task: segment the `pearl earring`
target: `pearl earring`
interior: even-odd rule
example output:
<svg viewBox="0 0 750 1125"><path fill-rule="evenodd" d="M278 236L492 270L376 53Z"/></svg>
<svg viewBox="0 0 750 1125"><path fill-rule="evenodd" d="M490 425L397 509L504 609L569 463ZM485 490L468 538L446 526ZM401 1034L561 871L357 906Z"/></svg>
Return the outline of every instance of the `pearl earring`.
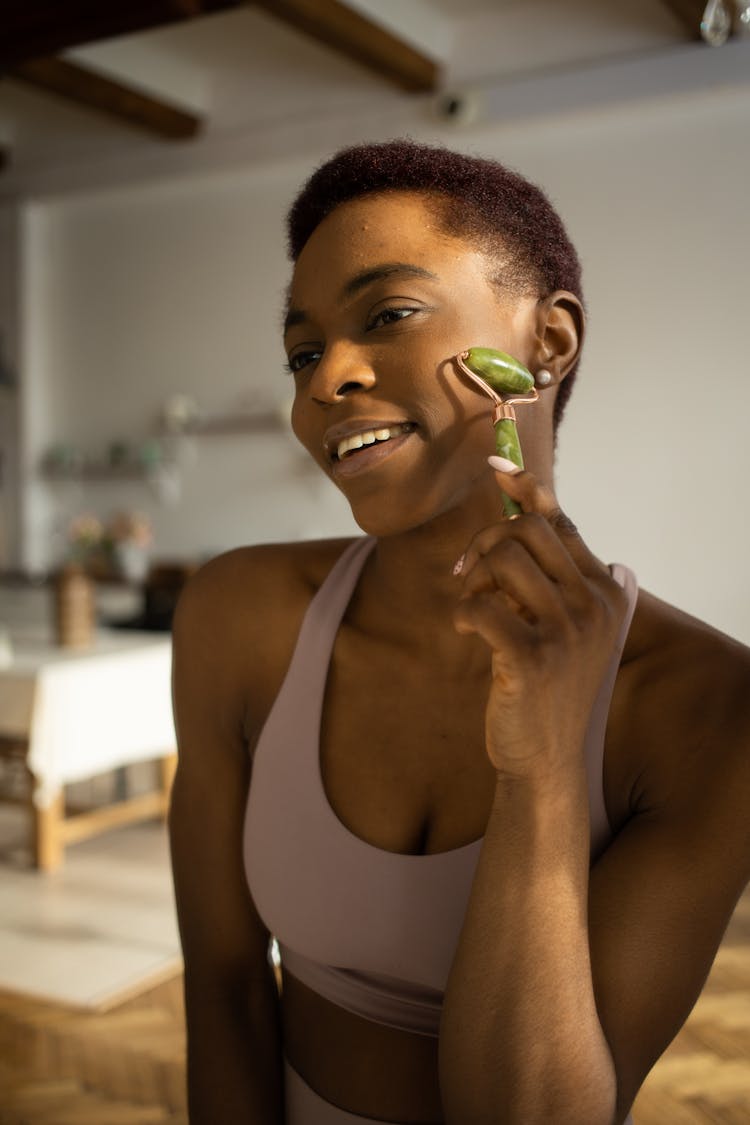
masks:
<svg viewBox="0 0 750 1125"><path fill-rule="evenodd" d="M553 375L549 370L542 368L536 373L535 380L536 384L541 387L549 386L553 381Z"/></svg>

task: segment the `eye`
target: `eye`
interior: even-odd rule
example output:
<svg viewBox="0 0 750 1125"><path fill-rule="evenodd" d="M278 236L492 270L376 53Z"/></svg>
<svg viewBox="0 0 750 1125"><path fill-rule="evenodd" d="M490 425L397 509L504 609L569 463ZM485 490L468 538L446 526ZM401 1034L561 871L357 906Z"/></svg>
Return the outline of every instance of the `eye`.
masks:
<svg viewBox="0 0 750 1125"><path fill-rule="evenodd" d="M314 350L300 350L289 357L285 369L288 373L295 374L302 370L311 363L317 362L320 358L322 354L322 350Z"/></svg>
<svg viewBox="0 0 750 1125"><path fill-rule="evenodd" d="M412 307L389 307L379 311L369 319L366 326L368 331L399 321L408 317L419 310Z"/></svg>

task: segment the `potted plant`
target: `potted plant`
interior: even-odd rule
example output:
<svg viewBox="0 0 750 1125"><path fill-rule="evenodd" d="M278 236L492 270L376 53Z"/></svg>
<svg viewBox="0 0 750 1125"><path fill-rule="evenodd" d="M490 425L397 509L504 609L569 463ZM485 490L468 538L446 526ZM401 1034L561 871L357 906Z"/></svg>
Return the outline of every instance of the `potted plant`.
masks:
<svg viewBox="0 0 750 1125"><path fill-rule="evenodd" d="M111 546L112 559L116 569L122 577L131 582L142 582L147 575L150 561L149 548L153 541L153 532L151 523L147 516L137 511L124 511L116 514L109 522L105 530L106 536Z"/></svg>

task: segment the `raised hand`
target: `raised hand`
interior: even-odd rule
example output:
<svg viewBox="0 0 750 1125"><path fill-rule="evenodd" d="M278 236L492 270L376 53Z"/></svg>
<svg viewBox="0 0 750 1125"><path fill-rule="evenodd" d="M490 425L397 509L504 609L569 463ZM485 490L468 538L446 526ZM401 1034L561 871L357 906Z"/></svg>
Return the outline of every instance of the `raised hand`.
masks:
<svg viewBox="0 0 750 1125"><path fill-rule="evenodd" d="M486 714L486 750L495 768L502 774L527 777L583 768L582 747L589 716L625 612L626 600L621 588L585 545L573 524L560 509L553 492L528 471L497 471L498 459L491 459L503 492L519 503L522 513L479 531L467 550L460 573L461 589L453 620L458 633L479 635L492 650L492 683Z"/></svg>

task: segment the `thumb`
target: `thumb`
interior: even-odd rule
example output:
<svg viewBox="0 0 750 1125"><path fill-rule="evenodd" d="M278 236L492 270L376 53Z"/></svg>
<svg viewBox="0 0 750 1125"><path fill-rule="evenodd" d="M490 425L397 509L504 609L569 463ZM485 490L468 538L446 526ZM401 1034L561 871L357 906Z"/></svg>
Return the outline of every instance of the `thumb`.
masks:
<svg viewBox="0 0 750 1125"><path fill-rule="evenodd" d="M553 490L531 472L520 468L507 459L493 455L488 458L488 462L497 475L498 483L502 491L519 504L524 514L535 514L543 516L564 544L570 555L584 572L601 571L602 565L590 551L582 539L575 524L562 509Z"/></svg>

